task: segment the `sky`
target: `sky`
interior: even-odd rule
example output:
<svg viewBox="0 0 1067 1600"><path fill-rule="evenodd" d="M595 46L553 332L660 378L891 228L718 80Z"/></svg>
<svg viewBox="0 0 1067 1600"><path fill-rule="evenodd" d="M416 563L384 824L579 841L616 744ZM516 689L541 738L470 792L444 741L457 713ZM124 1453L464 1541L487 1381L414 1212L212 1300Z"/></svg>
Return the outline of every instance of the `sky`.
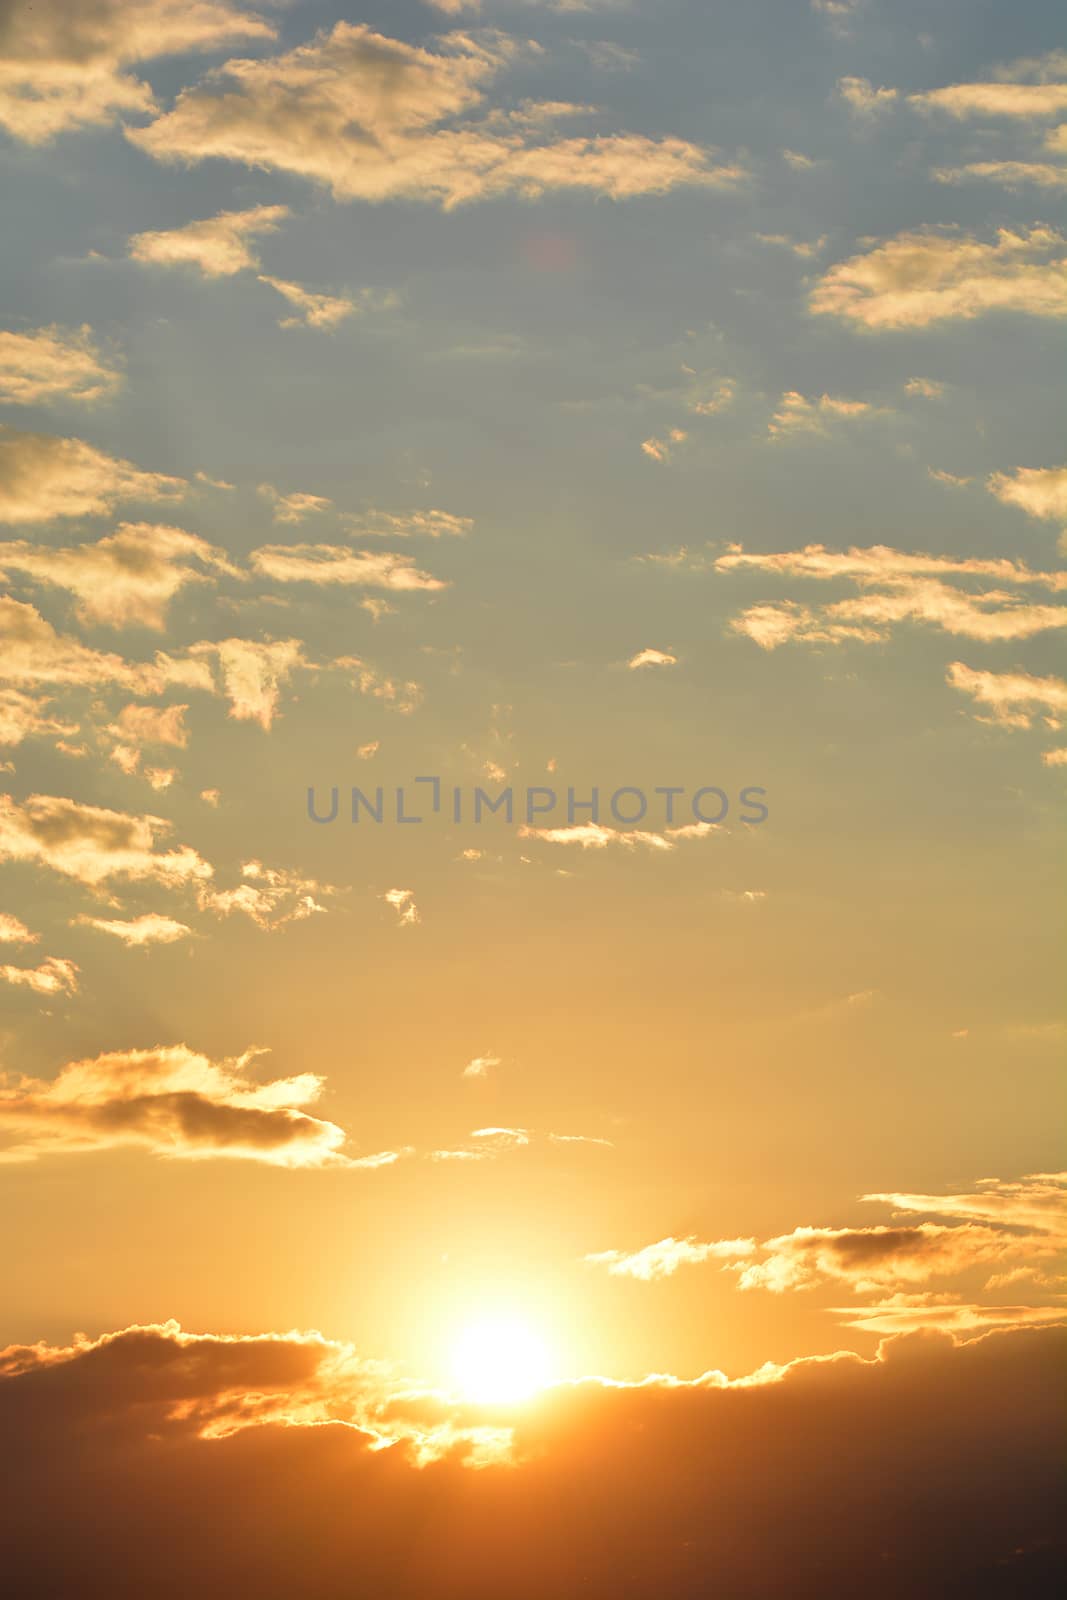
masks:
<svg viewBox="0 0 1067 1600"><path fill-rule="evenodd" d="M0 1201L6 1221L0 1402L29 1454L20 1526L33 1529L58 1447L108 1594L123 1542L106 1509L134 1491L150 1521L184 1493L212 1540L211 1494L241 1498L258 1472L288 1507L272 1551L244 1527L215 1581L290 1594L297 1551L358 1483L378 1583L412 1518L452 1532L393 1576L397 1595L492 1594L499 1548L530 1549L511 1593L563 1592L538 1530L592 1583L646 1595L664 1548L669 1596L727 1580L738 1595L781 1593L751 1497L787 1497L806 1450L825 1453L825 1501L790 1514L796 1594L865 1581L869 1593L994 1593L999 1561L1040 1592L1050 1551L1042 1466L1056 1430L1041 1394L1064 1313L1062 794L1067 767L1065 410L1067 58L1057 6L898 0L365 0L0 2L0 175L4 196L0 383ZM826 1507L875 1475L896 1488L838 1545ZM180 1523L168 1523L139 1578L188 1592ZM725 1440L745 1466L702 1533L702 1484ZM614 1567L600 1550L617 1499L642 1506ZM977 1426L1018 1469L1010 1491L973 1462ZM53 1594L70 1573L38 1543L24 1592ZM347 1545L315 1565L316 1594L336 1593ZM290 1500L305 1471L323 1488L311 1522ZM889 1417L925 1432L920 1469ZM558 1505L597 1477L564 1532ZM915 1489L943 1458L952 1487Z"/></svg>

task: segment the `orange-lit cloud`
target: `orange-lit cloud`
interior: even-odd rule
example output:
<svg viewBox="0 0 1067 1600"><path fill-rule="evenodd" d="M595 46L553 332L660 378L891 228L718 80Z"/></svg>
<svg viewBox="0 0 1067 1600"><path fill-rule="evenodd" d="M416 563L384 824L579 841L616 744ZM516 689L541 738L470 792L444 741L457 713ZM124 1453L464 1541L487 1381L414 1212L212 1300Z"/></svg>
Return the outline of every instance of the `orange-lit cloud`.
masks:
<svg viewBox="0 0 1067 1600"><path fill-rule="evenodd" d="M209 51L241 39L272 39L275 29L262 17L220 0L87 0L73 7L65 0L35 0L35 4L6 7L2 16L3 54L0 63L0 125L16 138L33 145L44 144L67 130L110 123L121 115L148 113L156 105L150 86L127 69L161 57Z"/></svg>
<svg viewBox="0 0 1067 1600"><path fill-rule="evenodd" d="M908 327L917 328L952 319L969 320L993 311L1010 311L1057 319L1067 316L1067 240L1052 228L1037 226L1019 232L1000 228L995 243L956 233L905 233L830 268L811 292L810 309L814 314L833 315L872 331Z"/></svg>
<svg viewBox="0 0 1067 1600"><path fill-rule="evenodd" d="M132 919L104 919L81 914L72 920L72 926L84 926L118 939L129 948L145 948L153 945L174 943L190 935L192 931L186 924L158 913L147 913Z"/></svg>
<svg viewBox="0 0 1067 1600"><path fill-rule="evenodd" d="M251 566L262 575L282 583L308 583L323 586L353 586L379 588L396 591L437 590L446 587L444 582L417 568L412 557L392 552L352 551L343 547L320 544L265 545L253 551L250 557Z"/></svg>
<svg viewBox="0 0 1067 1600"><path fill-rule="evenodd" d="M663 193L682 185L731 187L744 176L736 166L716 166L706 150L679 138L654 139L626 132L593 137L546 138L556 108L532 106L514 114L478 115L486 86L522 48L500 35L451 34L436 52L379 33L366 25L341 22L287 53L261 60L231 60L201 85L181 91L173 107L144 128L128 128L128 138L160 161L189 162L218 158L295 174L327 187L338 200L419 199L449 207L506 193L531 197L556 189L576 189L623 198L630 195Z"/></svg>
<svg viewBox="0 0 1067 1600"><path fill-rule="evenodd" d="M999 673L971 668L958 661L950 664L946 677L951 686L970 696L990 713L990 719L1004 726L1026 728L1032 726L1035 715L1041 715L1050 726L1058 727L1067 712L1067 681L1053 677L1037 677L1020 671Z"/></svg>
<svg viewBox="0 0 1067 1600"><path fill-rule="evenodd" d="M88 403L113 396L123 382L121 370L103 356L94 341L89 326L74 331L53 325L27 334L0 330L0 404L36 405L68 401Z"/></svg>
<svg viewBox="0 0 1067 1600"><path fill-rule="evenodd" d="M217 1063L183 1045L118 1051L70 1063L51 1081L23 1078L0 1085L0 1125L12 1141L0 1150L0 1162L24 1162L44 1155L73 1154L135 1145L163 1158L241 1158L289 1168L355 1167L387 1164L395 1152L357 1159L344 1153L345 1132L335 1124L317 1118L304 1109L320 1097L324 1079L312 1073L260 1083L249 1071L259 1051Z"/></svg>
<svg viewBox="0 0 1067 1600"><path fill-rule="evenodd" d="M651 666L656 667L676 665L678 660L677 656L653 647L646 647L638 652L626 663L630 669L638 669Z"/></svg>
<svg viewBox="0 0 1067 1600"><path fill-rule="evenodd" d="M271 504L273 520L277 523L296 524L311 515L331 510L332 502L328 498L307 492L284 493L268 483L258 485L257 493Z"/></svg>
<svg viewBox="0 0 1067 1600"><path fill-rule="evenodd" d="M50 716L47 709L51 699L47 697L30 695L19 689L0 689L0 746L16 746L26 738L45 735L67 738L78 732L78 725ZM0 638L4 634L2 612L0 614Z"/></svg>
<svg viewBox="0 0 1067 1600"><path fill-rule="evenodd" d="M301 642L293 639L272 641L231 638L214 643L201 643L190 647L189 654L192 660L214 661L220 671L223 692L230 703L229 715L236 720L256 722L264 730L270 730L277 713L281 690L295 671L308 667Z"/></svg>
<svg viewBox="0 0 1067 1600"><path fill-rule="evenodd" d="M77 993L79 967L73 962L66 959L47 957L37 967L31 968L7 964L0 965L0 980L13 986L26 988L39 995L46 996Z"/></svg>
<svg viewBox="0 0 1067 1600"><path fill-rule="evenodd" d="M387 297L379 303L373 295L364 294L361 302L350 295L330 295L309 290L300 284L260 274L258 280L278 292L294 309L294 313L280 320L280 327L287 329L303 326L323 330L331 329L357 312L378 302L383 308L393 302Z"/></svg>
<svg viewBox="0 0 1067 1600"><path fill-rule="evenodd" d="M152 815L135 815L77 802L64 797L32 795L22 804L5 795L0 796L0 861L19 861L42 866L94 889L115 880L150 881L172 887L209 878L213 869L189 846L162 851L156 848L159 837L170 830L171 823Z"/></svg>
<svg viewBox="0 0 1067 1600"><path fill-rule="evenodd" d="M0 425L0 521L13 524L46 522L58 518L97 516L110 513L118 503L132 499L152 501L180 499L188 487L182 479L143 470L124 460L114 458L79 439L27 432Z"/></svg>
<svg viewBox="0 0 1067 1600"><path fill-rule="evenodd" d="M0 914L0 943L19 944L34 944L40 942L40 935L31 931L21 919L10 913L4 912Z"/></svg>
<svg viewBox="0 0 1067 1600"><path fill-rule="evenodd" d="M1019 468L1011 473L994 473L988 480L988 490L1004 503L1017 506L1032 517L1067 522L1067 466L1053 468Z"/></svg>
<svg viewBox="0 0 1067 1600"><path fill-rule="evenodd" d="M472 518L458 515L437 509L396 514L373 510L357 515L346 516L345 521L361 536L413 537L418 536L437 538L444 536L462 537L470 533L474 525Z"/></svg>
<svg viewBox="0 0 1067 1600"><path fill-rule="evenodd" d="M805 434L827 435L832 422L883 417L890 414L885 410L862 401L824 394L817 399L810 400L798 392L790 391L783 394L768 425L768 432L774 438L780 439Z"/></svg>
<svg viewBox="0 0 1067 1600"><path fill-rule="evenodd" d="M473 1406L398 1378L321 1334L195 1335L167 1322L63 1344L17 1344L0 1353L0 1419L20 1466L8 1489L7 1577L20 1593L78 1594L94 1600L114 1591L114 1573L135 1570L159 1592L220 1598L239 1588L268 1600L324 1600L355 1583L401 1600L499 1600L503 1572L511 1600L571 1592L675 1600L718 1593L752 1598L864 1594L870 1600L969 1593L1052 1593L1060 1551L1063 1329L1030 1327L965 1339L928 1329L886 1339L870 1360L846 1352L773 1366L732 1382L714 1369L689 1382L664 1376L626 1384L591 1378L558 1386L522 1407Z"/></svg>
<svg viewBox="0 0 1067 1600"><path fill-rule="evenodd" d="M925 1324L923 1312L936 1307L935 1323L964 1329L983 1325L973 1310L967 1322L946 1320L940 1307L962 1300L955 1290L934 1295L924 1287L937 1280L965 1278L976 1269L1000 1269L985 1284L987 1292L1017 1283L1024 1271L1030 1284L1059 1287L1059 1280L1045 1280L1043 1266L1061 1259L1067 1240L1067 1174L1037 1174L1014 1180L987 1179L971 1194L942 1195L868 1194L861 1198L906 1214L890 1223L840 1227L797 1226L789 1233L764 1240L744 1239L701 1241L695 1234L684 1238L670 1236L635 1251L613 1249L587 1254L586 1263L606 1267L609 1273L650 1282L673 1275L681 1265L713 1262L735 1274L740 1291L764 1290L779 1294L844 1284L855 1294L877 1296L872 1312L884 1313L892 1299L896 1310L907 1309L906 1327ZM1056 1307L1034 1307L1026 1320L1047 1320ZM996 1320L1003 1308L991 1306L987 1320ZM867 1317L866 1308L853 1308L846 1315ZM912 1221L906 1213L919 1213L927 1220Z"/></svg>
<svg viewBox="0 0 1067 1600"><path fill-rule="evenodd" d="M27 541L0 542L0 572L18 572L38 584L61 588L75 597L80 621L121 629L135 625L163 630L170 602L187 585L206 582L216 575L241 576L223 551L200 537L176 527L142 523L122 523L116 531L92 543L63 548Z"/></svg>
<svg viewBox="0 0 1067 1600"><path fill-rule="evenodd" d="M139 263L163 266L193 266L207 278L231 276L241 271L254 269L260 264L248 241L259 235L274 232L289 215L288 206L260 206L237 212L223 212L211 218L194 221L174 229L143 232L132 236L128 242L128 254Z"/></svg>
<svg viewBox="0 0 1067 1600"><path fill-rule="evenodd" d="M315 896L328 897L337 891L333 887L289 870L267 867L257 859L242 863L241 881L235 888L223 889L203 885L198 892L198 903L202 909L224 917L236 914L245 916L264 931L271 931L326 911Z"/></svg>
<svg viewBox="0 0 1067 1600"><path fill-rule="evenodd" d="M588 1254L585 1259L589 1264L606 1266L610 1274L650 1281L671 1276L683 1265L704 1263L715 1259L733 1261L751 1254L755 1247L755 1241L742 1239L703 1242L692 1236L680 1239L670 1236L633 1252L627 1252L615 1249Z"/></svg>

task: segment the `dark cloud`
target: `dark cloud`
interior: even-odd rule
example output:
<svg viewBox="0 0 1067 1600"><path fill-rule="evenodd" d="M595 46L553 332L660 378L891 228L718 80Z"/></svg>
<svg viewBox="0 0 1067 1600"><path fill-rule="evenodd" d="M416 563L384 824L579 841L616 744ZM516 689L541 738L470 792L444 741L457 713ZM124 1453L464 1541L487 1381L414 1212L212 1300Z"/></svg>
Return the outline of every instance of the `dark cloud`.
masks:
<svg viewBox="0 0 1067 1600"><path fill-rule="evenodd" d="M343 1347L313 1335L239 1339L182 1335L175 1324L127 1331L65 1350L25 1346L0 1354L0 1421L19 1467L3 1503L5 1579L18 1600L128 1596L329 1600L358 1593L400 1600L541 1600L554 1596L826 1600L832 1596L919 1600L1050 1595L1067 1553L1060 1516L1063 1424L1062 1329L1000 1331L964 1344L930 1330L886 1340L872 1362L850 1354L800 1361L731 1385L715 1373L691 1384L662 1379L624 1386L589 1380L552 1389L524 1413L497 1414L398 1389ZM499 1454L478 1465L487 1438Z"/></svg>

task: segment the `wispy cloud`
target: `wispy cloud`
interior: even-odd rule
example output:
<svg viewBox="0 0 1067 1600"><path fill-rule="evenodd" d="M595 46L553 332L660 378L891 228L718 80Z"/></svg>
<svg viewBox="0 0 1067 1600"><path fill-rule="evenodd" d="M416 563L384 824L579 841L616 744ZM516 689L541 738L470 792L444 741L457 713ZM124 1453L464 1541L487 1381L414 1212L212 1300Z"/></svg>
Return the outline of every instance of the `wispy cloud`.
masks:
<svg viewBox="0 0 1067 1600"><path fill-rule="evenodd" d="M1062 719L1067 713L1067 681L1053 677L1038 677L1022 672L997 673L992 671L973 669L958 661L950 664L945 678L950 686L972 697L975 702L989 711L989 720L1006 727L1031 728L1035 716L1040 714L1048 726L1059 727Z"/></svg>
<svg viewBox="0 0 1067 1600"><path fill-rule="evenodd" d="M17 572L39 584L62 589L76 598L78 617L86 623L124 629L134 625L163 630L171 600L187 585L208 582L219 576L242 577L224 552L200 537L173 526L122 523L116 531L95 542L54 548L35 541L0 542L0 573Z"/></svg>
<svg viewBox="0 0 1067 1600"><path fill-rule="evenodd" d="M259 281L273 289L295 308L293 314L282 319L279 326L287 329L303 326L323 330L332 329L362 308L360 303L350 295L331 295L310 290L297 283L259 274Z"/></svg>
<svg viewBox="0 0 1067 1600"><path fill-rule="evenodd" d="M188 487L183 479L140 469L128 461L112 457L80 439L26 432L0 425L0 523L38 523L60 518L98 516L110 513L119 502L131 500L158 501L182 498Z"/></svg>
<svg viewBox="0 0 1067 1600"><path fill-rule="evenodd" d="M112 397L123 384L123 373L119 366L102 355L87 324L76 331L52 325L26 334L0 330L0 404L36 405L69 402L86 404Z"/></svg>
<svg viewBox="0 0 1067 1600"><path fill-rule="evenodd" d="M208 278L229 276L258 267L259 261L251 247L250 240L260 235L274 232L290 214L286 205L257 206L243 211L222 212L211 218L196 220L174 229L142 232L130 237L127 248L130 257L139 263L166 267L191 266Z"/></svg>
<svg viewBox="0 0 1067 1600"><path fill-rule="evenodd" d="M64 959L47 957L38 966L30 968L7 964L0 964L0 980L12 986L26 988L38 995L49 997L63 994L72 995L77 993L79 968L74 962Z"/></svg>
<svg viewBox="0 0 1067 1600"><path fill-rule="evenodd" d="M633 1252L610 1250L588 1254L584 1259L588 1264L606 1267L611 1275L631 1277L645 1282L673 1276L682 1265L702 1264L710 1260L733 1261L750 1255L756 1246L752 1239L737 1239L703 1242L691 1235L684 1238L667 1237Z"/></svg>
<svg viewBox="0 0 1067 1600"><path fill-rule="evenodd" d="M129 948L146 948L154 945L174 943L191 935L191 930L186 924L158 913L146 913L131 919L112 919L98 918L83 914L73 919L71 925L87 927L116 939Z"/></svg>
<svg viewBox="0 0 1067 1600"><path fill-rule="evenodd" d="M378 588L397 591L433 591L445 588L445 582L417 568L412 557L392 552L353 551L344 547L322 544L265 545L251 552L250 561L253 569L277 582Z"/></svg>

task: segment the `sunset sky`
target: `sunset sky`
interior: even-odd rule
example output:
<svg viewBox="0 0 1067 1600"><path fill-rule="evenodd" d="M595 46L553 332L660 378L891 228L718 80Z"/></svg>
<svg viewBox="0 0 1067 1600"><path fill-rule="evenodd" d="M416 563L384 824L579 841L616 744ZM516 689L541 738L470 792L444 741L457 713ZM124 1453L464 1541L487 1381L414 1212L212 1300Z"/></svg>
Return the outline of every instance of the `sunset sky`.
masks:
<svg viewBox="0 0 1067 1600"><path fill-rule="evenodd" d="M101 1523L149 1438L172 1439L166 1472L148 1450L147 1517L183 1484L314 1473L323 1518L356 1465L400 1538L433 1470L471 1481L449 1559L375 1593L482 1595L463 1527L553 1528L560 1473L602 1465L623 1501L645 1482L631 1429L659 1437L678 1498L648 1524L674 1551L660 1590L637 1542L611 1593L688 1596L740 1561L729 1595L808 1594L743 1561L749 1491L739 1479L736 1550L682 1538L708 1452L797 1428L790 1450L830 1448L884 1477L912 1478L899 1436L876 1458L888 1415L933 1419L924 1463L972 1459L971 1425L1039 1470L1056 1421L1036 1398L1065 1310L1062 789L1067 778L1067 406L1067 49L1052 0L745 0L260 0L0 0L0 182L4 191L0 385L0 1196L5 1220L0 1405L45 1481L51 1451L72 1449L60 1488ZM941 1502L905 1518L898 1593L942 1595L1003 1559L1046 1560L1041 1485L1016 1477L1013 1500L921 1582L908 1564L951 1520ZM491 1595L598 1593L543 1570ZM57 1595L65 1568L27 1570L24 1594ZM529 1503L492 1475L532 1459ZM476 789L515 808L472 817ZM245 1593L239 1560L216 1591Z"/></svg>

